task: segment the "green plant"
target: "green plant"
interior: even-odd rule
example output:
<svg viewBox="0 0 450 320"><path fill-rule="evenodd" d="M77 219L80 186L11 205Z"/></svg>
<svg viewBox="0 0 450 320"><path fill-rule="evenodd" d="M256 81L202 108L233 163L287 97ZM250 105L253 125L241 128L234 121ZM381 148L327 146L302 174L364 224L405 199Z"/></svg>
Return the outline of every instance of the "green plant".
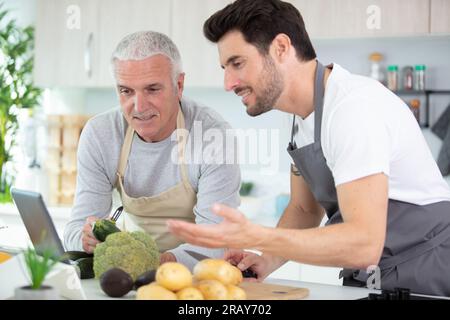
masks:
<svg viewBox="0 0 450 320"><path fill-rule="evenodd" d="M35 290L40 288L46 276L58 261L58 259L55 259L54 256L53 251L48 249L44 251L43 256L38 255L34 248L28 247L24 252L24 256L25 262L30 278L31 284L31 288Z"/></svg>
<svg viewBox="0 0 450 320"><path fill-rule="evenodd" d="M9 193L9 188L12 184L14 178L12 172L6 170L6 164L12 160L12 151L15 144L15 138L18 128L18 111L22 108L33 108L38 105L41 94L41 89L35 87L32 81L34 34L34 28L30 26L26 27L22 27L17 24L15 19L7 19L8 11L3 9L3 4L0 2L0 202L11 202L11 197Z"/></svg>
<svg viewBox="0 0 450 320"><path fill-rule="evenodd" d="M241 196L248 196L251 192L254 186L255 185L251 182L242 182L239 193L240 193Z"/></svg>

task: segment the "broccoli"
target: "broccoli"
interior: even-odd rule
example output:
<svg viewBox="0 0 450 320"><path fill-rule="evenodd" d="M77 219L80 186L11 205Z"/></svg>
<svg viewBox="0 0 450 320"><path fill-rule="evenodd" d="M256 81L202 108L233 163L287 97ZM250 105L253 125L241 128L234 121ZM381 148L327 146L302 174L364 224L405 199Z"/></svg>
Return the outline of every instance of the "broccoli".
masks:
<svg viewBox="0 0 450 320"><path fill-rule="evenodd" d="M99 243L94 250L94 272L97 279L105 272L110 269L116 267L121 269L128 273L132 277L133 281L141 274L152 269L156 269L159 265L159 251L155 242L149 234L139 231L133 232L117 232L109 235L103 243Z"/></svg>

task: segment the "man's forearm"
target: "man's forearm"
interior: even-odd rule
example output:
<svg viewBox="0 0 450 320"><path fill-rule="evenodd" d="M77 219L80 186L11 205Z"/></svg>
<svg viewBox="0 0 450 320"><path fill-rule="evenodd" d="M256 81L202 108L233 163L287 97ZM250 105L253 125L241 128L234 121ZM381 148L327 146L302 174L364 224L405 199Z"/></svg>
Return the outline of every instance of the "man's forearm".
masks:
<svg viewBox="0 0 450 320"><path fill-rule="evenodd" d="M317 213L307 212L303 210L301 206L290 203L285 210L277 225L277 228L303 229L311 228L319 226L321 221L323 217L323 214Z"/></svg>
<svg viewBox="0 0 450 320"><path fill-rule="evenodd" d="M287 260L292 260L302 263L326 266L357 268L365 268L369 265L373 264L377 264L378 260L373 254L371 238L355 225L347 223L340 224L317 228L312 228L304 230L285 229L281 231L277 228L260 227L258 231L260 239L264 239L254 248L268 254L281 257Z"/></svg>

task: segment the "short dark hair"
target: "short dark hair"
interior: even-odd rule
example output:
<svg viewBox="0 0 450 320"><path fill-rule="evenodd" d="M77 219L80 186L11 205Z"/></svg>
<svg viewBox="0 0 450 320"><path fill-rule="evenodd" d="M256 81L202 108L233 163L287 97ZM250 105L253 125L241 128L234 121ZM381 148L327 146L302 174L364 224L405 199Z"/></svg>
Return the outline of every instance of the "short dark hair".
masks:
<svg viewBox="0 0 450 320"><path fill-rule="evenodd" d="M237 0L214 14L204 23L203 30L205 37L213 43L217 43L224 35L230 31L240 31L247 42L255 46L261 54L268 55L269 47L273 40L278 34L283 33L289 37L293 46L295 47L298 59L302 61L308 61L316 58L316 54L305 28L304 22L300 13L292 4L278 0Z"/></svg>

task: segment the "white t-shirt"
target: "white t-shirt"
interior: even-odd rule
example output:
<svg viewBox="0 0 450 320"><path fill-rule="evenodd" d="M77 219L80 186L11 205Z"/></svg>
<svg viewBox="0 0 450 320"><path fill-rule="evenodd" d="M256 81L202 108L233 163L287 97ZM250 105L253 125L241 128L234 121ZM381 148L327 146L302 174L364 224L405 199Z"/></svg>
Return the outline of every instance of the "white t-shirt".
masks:
<svg viewBox="0 0 450 320"><path fill-rule="evenodd" d="M442 176L413 114L402 100L377 81L367 77L352 74L338 65L333 63L333 69L327 81L325 92L321 134L322 149L328 165L333 174L336 186L351 181L374 174L384 172L389 178L389 198L420 205L450 200L450 189ZM314 139L314 112L304 119L297 116L296 121L299 127L295 140L299 148L312 143Z"/></svg>

